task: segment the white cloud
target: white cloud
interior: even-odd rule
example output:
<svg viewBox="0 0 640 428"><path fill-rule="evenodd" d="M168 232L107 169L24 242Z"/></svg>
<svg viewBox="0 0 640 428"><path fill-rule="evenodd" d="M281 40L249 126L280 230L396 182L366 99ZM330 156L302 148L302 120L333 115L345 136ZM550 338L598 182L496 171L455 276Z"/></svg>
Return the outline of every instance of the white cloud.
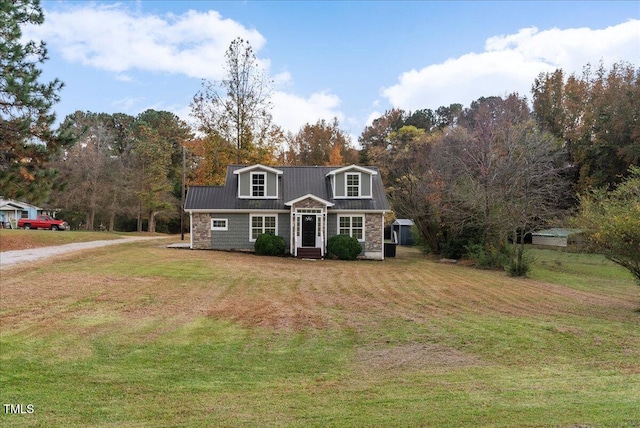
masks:
<svg viewBox="0 0 640 428"><path fill-rule="evenodd" d="M116 74L115 78L117 81L124 82L130 82L128 83L134 82L134 78L129 75L122 73L117 75Z"/></svg>
<svg viewBox="0 0 640 428"><path fill-rule="evenodd" d="M233 39L240 37L249 41L256 52L267 42L259 32L249 29L230 19L223 19L217 11L200 12L190 11L180 15L170 14L162 16L139 13L120 4L110 5L98 5L91 3L80 7L47 11L45 23L41 26L31 27L24 32L27 37L47 40L48 47L60 51L66 61L120 74L132 70L175 73L197 78L220 79L223 75L224 53ZM260 60L261 65L268 66L268 61Z"/></svg>
<svg viewBox="0 0 640 428"><path fill-rule="evenodd" d="M561 68L568 74L575 73L580 74L583 66L589 63L596 65L602 60L606 66L618 61L640 62L640 20L631 20L618 25L599 30L585 28L561 30L555 29L540 31L536 28L525 28L515 34L495 36L486 40L484 53L471 53L420 69L403 73L396 84L382 90L382 94L393 106L409 110L424 108L434 108L458 102L466 106L481 96L502 95L513 92L529 97L532 83L539 73Z"/></svg>
<svg viewBox="0 0 640 428"><path fill-rule="evenodd" d="M278 87L286 87L292 85L293 81L292 74L288 71L284 71L282 72L277 74L272 78L275 86Z"/></svg>
<svg viewBox="0 0 640 428"><path fill-rule="evenodd" d="M218 80L224 77L224 55L231 41L238 37L248 40L256 53L266 44L265 38L256 30L248 29L236 21L222 18L218 12L212 10L205 12L189 11L179 15L174 14L158 15L141 13L140 8L117 4L110 5L87 3L58 10L47 10L45 24L25 29L25 37L46 40L49 49L60 53L65 61L113 73L114 80L125 83L140 82L137 72L155 72L179 74L189 77ZM285 69L272 77L276 90L273 95L273 108L274 122L287 131L296 132L307 122L314 123L320 119L345 118L338 108L341 102L339 96L325 92L317 92L306 98L285 92L293 86L293 76ZM128 97L112 102L112 107L133 113L146 99L141 97ZM167 108L189 122L190 106L172 106ZM270 60L258 57L257 63L266 71L270 68ZM163 107L160 103L153 108Z"/></svg>
<svg viewBox="0 0 640 428"><path fill-rule="evenodd" d="M283 128L285 131L296 132L307 123L313 124L322 119L330 120L336 116L341 123L344 119L344 115L338 108L341 102L340 98L336 95L325 92L318 92L313 94L309 97L305 98L289 93L277 91L273 93L272 101L274 106L273 111L274 122Z"/></svg>
<svg viewBox="0 0 640 428"><path fill-rule="evenodd" d="M374 120L381 117L383 113L381 113L378 111L374 111L370 113L365 122L365 127L368 126L372 125Z"/></svg>
<svg viewBox="0 0 640 428"><path fill-rule="evenodd" d="M144 101L144 98L140 97L127 97L121 99L115 100L111 102L111 105L117 109L123 112L131 114L137 114L136 108L140 103Z"/></svg>

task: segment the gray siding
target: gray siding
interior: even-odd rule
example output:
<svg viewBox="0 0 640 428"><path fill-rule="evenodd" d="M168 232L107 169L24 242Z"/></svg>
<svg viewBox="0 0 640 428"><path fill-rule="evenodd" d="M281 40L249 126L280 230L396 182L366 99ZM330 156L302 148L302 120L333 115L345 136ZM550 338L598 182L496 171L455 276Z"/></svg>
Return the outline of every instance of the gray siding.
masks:
<svg viewBox="0 0 640 428"><path fill-rule="evenodd" d="M337 216L338 215L329 213L327 216L327 238L338 235L337 234Z"/></svg>
<svg viewBox="0 0 640 428"><path fill-rule="evenodd" d="M266 178L267 184L266 188L266 192L267 196L271 197L275 197L277 194L277 174L267 173Z"/></svg>
<svg viewBox="0 0 640 428"><path fill-rule="evenodd" d="M246 197L250 196L250 183L251 179L250 177L250 173L243 173L245 174L240 174L238 175L240 196L242 196Z"/></svg>
<svg viewBox="0 0 640 428"><path fill-rule="evenodd" d="M335 197L344 197L345 195L345 178L344 174L338 174L334 176L335 182Z"/></svg>
<svg viewBox="0 0 640 428"><path fill-rule="evenodd" d="M254 242L250 242L250 214L244 214L231 213L227 214L212 214L210 218L226 218L228 221L228 231L211 231L211 249L226 250L233 250L237 249L250 250L254 249ZM287 245L287 250L289 250L290 227L290 218L289 214L277 213L278 231L278 235L283 237ZM254 214L262 214L257 212Z"/></svg>
<svg viewBox="0 0 640 428"><path fill-rule="evenodd" d="M371 197L371 174L361 173L361 189L362 193L361 196L366 197Z"/></svg>
<svg viewBox="0 0 640 428"><path fill-rule="evenodd" d="M249 214L213 214L210 218L226 218L228 221L228 231L211 231L211 248L214 249L228 250L235 249L254 249L254 244L249 241Z"/></svg>

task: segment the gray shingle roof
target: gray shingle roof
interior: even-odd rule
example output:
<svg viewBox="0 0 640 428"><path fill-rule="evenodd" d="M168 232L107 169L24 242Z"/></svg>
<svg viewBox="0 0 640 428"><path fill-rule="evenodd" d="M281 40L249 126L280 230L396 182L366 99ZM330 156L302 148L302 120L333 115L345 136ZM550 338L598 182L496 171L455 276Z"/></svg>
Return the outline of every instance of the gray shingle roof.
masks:
<svg viewBox="0 0 640 428"><path fill-rule="evenodd" d="M343 167L311 166L292 166L274 167L283 172L279 180L278 199L241 199L237 197L237 191L238 176L232 172L245 166L232 165L227 167L226 186L189 186L185 203L185 210L289 210L285 203L306 195L311 194L330 202L334 203L333 210L375 211L390 210L379 172L373 176L372 199L333 199L330 180L326 175L331 171ZM365 167L372 170L378 171L377 167Z"/></svg>

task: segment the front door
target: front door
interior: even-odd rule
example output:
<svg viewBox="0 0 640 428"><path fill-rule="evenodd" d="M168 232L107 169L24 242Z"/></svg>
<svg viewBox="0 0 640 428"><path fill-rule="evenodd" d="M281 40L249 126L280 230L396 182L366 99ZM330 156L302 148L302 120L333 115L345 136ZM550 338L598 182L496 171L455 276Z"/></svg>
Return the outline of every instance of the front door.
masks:
<svg viewBox="0 0 640 428"><path fill-rule="evenodd" d="M316 215L307 215L302 215L302 247L316 247Z"/></svg>

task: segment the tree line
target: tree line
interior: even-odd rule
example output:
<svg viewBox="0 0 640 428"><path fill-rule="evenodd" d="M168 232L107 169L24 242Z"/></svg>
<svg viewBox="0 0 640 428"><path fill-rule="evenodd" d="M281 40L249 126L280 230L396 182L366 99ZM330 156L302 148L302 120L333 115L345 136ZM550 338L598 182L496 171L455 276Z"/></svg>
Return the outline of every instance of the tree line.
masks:
<svg viewBox="0 0 640 428"><path fill-rule="evenodd" d="M408 112L398 109L389 110L364 130L359 139L361 161L379 165L396 215L414 220L423 245L430 251L448 257L472 254L489 266L505 266L518 275L526 268L523 237L541 227L571 224L570 216L577 211L586 212L591 200L606 201L604 195L620 194L620 187L628 189L640 160L640 69L620 61L610 68L585 66L582 75L564 76L563 70L540 74L532 84L532 101L516 93L503 97L482 97L466 107L456 103L433 111L429 109ZM632 220L618 223L615 215L605 221L609 225L619 224L616 233L628 259L640 262L640 215L640 189L627 193L624 218ZM592 242L601 242L599 248L604 251L602 234L593 228L595 222L574 222L575 226L587 229ZM509 243L519 243L515 251L510 250Z"/></svg>

